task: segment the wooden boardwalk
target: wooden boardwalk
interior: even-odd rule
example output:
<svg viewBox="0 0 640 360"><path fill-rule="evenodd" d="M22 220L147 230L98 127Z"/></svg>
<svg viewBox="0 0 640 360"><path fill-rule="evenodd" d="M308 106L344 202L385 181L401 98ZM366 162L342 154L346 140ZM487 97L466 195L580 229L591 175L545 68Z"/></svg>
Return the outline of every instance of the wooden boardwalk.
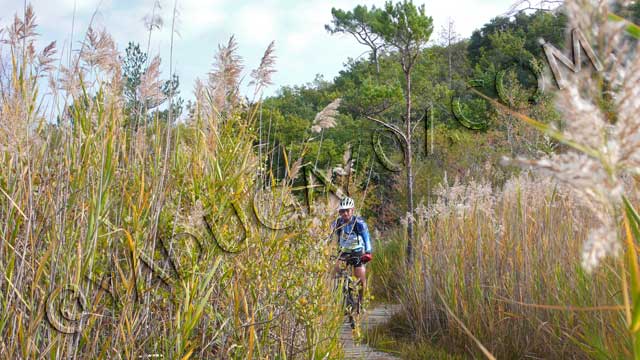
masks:
<svg viewBox="0 0 640 360"><path fill-rule="evenodd" d="M366 344L356 344L354 341L352 331L348 322L345 321L342 328L340 337L343 347L345 359L362 360L360 359L375 360L395 360L400 358L398 358L388 353L377 351ZM363 317L361 326L363 332L365 330L387 322L391 315L398 311L398 305L391 305L385 304L366 311Z"/></svg>

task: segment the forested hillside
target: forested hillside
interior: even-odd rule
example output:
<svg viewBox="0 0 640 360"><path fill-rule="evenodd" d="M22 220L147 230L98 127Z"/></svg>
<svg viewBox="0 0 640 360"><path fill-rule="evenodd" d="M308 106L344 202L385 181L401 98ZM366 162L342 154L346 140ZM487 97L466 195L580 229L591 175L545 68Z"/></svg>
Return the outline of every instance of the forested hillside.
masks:
<svg viewBox="0 0 640 360"><path fill-rule="evenodd" d="M443 43L456 29L434 33L429 44L422 50L412 76L412 100L415 125L416 187L419 200L426 203L433 194L433 188L442 181L446 173L449 179L486 179L494 184L502 184L515 169L498 167L500 157L552 150L555 144L507 115L499 114L484 100L466 90L470 83L482 83L481 91L497 99L496 78L501 70L506 72L503 83L514 105L546 122L559 118L551 105L553 86L551 74L546 74L548 92L534 94L537 83L528 65L532 62L543 68L545 58L538 40L542 38L563 49L565 44L566 17L560 13L538 12L529 14L521 13L511 19L497 17L473 33L471 39L462 39L457 36L451 44ZM318 76L313 83L280 89L277 96L266 99L262 105L262 137L275 151L273 169L276 177L284 175L283 163L278 161L283 145L294 159L305 148L304 160L329 173L334 167L343 166L343 154L350 148L359 181L365 181L373 189L364 214L375 218L380 229L386 229L405 213L406 209L391 204L403 204L402 178L394 176L375 155L372 144L373 133L384 128L366 117L372 116L397 124L402 124L403 108L403 77L397 54L393 52L381 52L376 61L365 57L347 60L343 71L332 81ZM313 132L314 115L338 97L342 99L336 125ZM400 145L389 132L383 132L382 137L384 153L398 161L403 161ZM461 113L454 113L452 100L460 96ZM468 121L482 124L479 130L472 127Z"/></svg>

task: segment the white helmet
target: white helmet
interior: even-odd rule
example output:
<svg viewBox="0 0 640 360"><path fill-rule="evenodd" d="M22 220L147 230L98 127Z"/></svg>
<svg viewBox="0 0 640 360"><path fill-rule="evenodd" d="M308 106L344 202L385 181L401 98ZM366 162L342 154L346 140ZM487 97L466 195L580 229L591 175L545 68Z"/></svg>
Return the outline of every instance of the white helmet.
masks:
<svg viewBox="0 0 640 360"><path fill-rule="evenodd" d="M353 199L349 197L345 197L341 199L338 210L349 209L353 208L355 207Z"/></svg>

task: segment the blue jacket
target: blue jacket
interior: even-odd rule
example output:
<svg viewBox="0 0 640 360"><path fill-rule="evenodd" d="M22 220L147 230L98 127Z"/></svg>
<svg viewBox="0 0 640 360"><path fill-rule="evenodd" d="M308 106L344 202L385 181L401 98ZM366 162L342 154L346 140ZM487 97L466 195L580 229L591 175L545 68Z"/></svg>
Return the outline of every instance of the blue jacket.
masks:
<svg viewBox="0 0 640 360"><path fill-rule="evenodd" d="M363 218L354 215L346 224L340 216L333 224L333 228L340 246L342 247L351 249L351 251L355 251L363 249L365 253L371 253L372 249L370 237L367 225Z"/></svg>

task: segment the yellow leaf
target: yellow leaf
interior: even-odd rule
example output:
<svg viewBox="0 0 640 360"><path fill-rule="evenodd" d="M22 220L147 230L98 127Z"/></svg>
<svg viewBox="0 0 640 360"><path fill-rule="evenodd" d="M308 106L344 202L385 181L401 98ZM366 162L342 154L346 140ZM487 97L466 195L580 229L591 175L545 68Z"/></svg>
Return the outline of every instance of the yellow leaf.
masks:
<svg viewBox="0 0 640 360"><path fill-rule="evenodd" d="M188 360L191 356L193 352L193 349L191 349L186 355L185 353L185 357L184 355L181 360Z"/></svg>

